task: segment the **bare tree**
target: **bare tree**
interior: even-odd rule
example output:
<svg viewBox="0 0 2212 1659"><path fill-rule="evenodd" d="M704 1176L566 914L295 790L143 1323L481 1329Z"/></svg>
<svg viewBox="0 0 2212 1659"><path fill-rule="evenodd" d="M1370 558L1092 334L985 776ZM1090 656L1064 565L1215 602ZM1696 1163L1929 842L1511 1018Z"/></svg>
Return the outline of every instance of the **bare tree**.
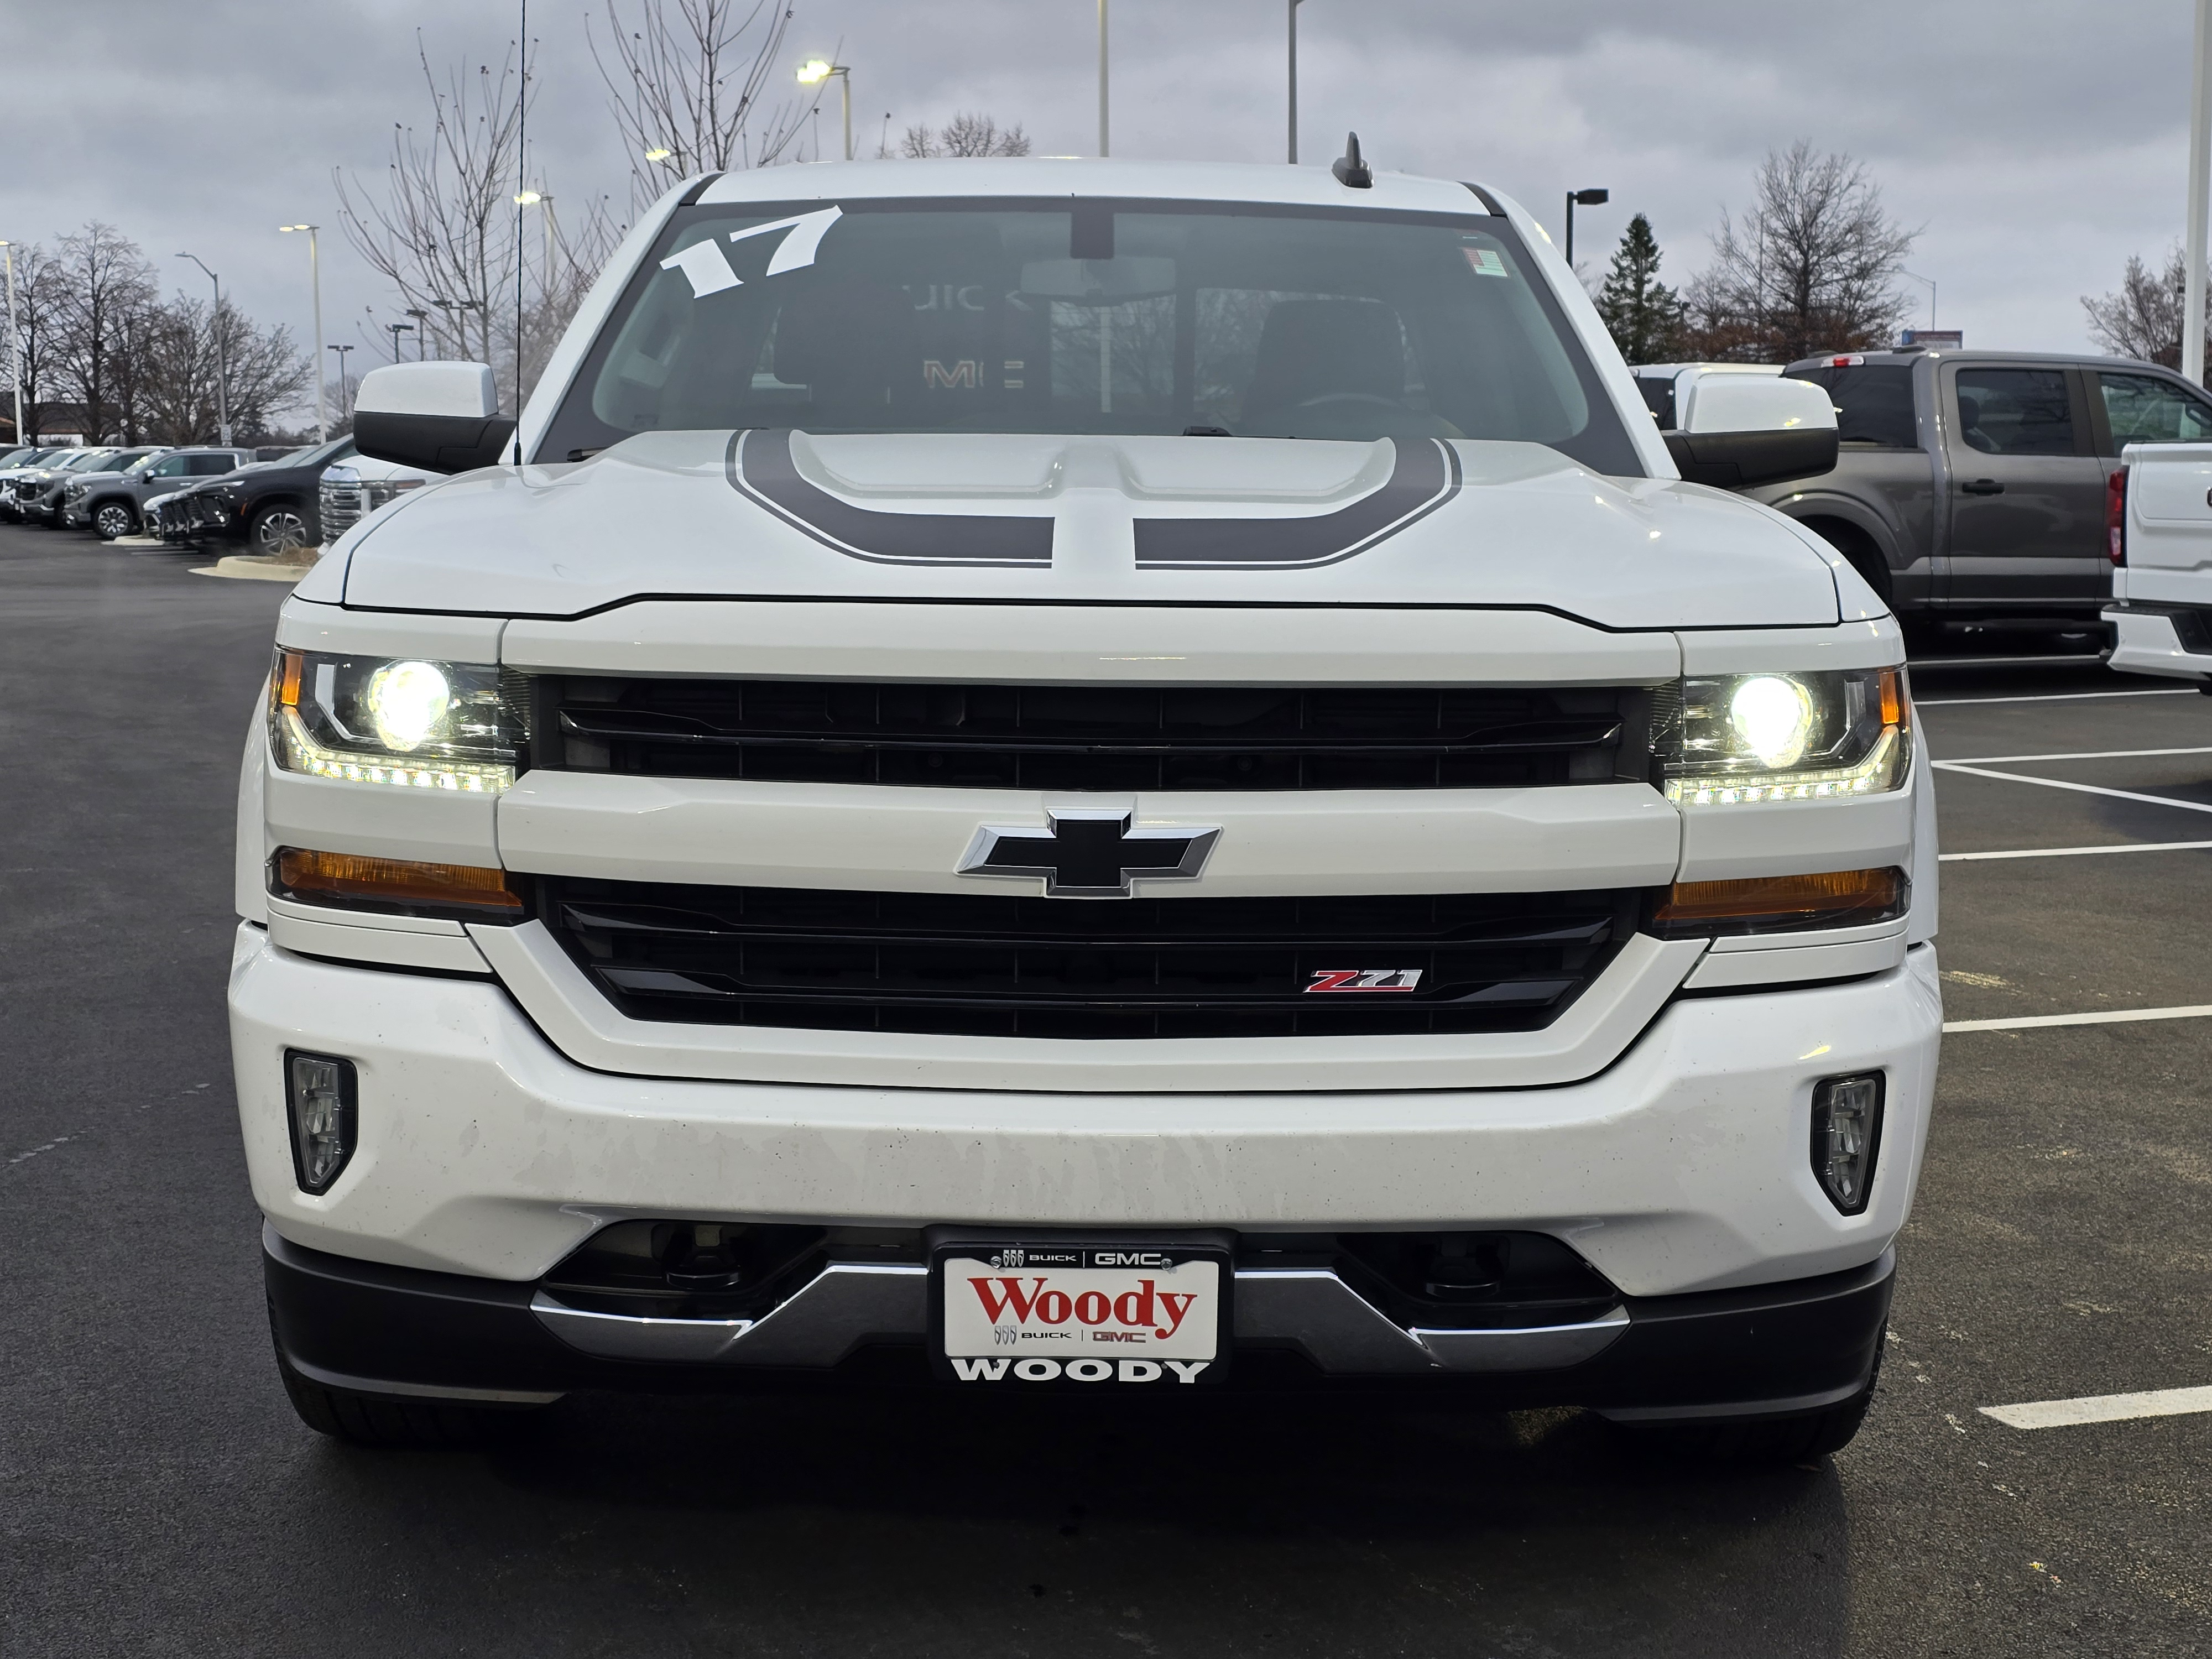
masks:
<svg viewBox="0 0 2212 1659"><path fill-rule="evenodd" d="M2153 272L2137 255L2129 257L2119 290L2100 296L2081 296L2091 336L2104 349L2114 355L2155 362L2171 368L2179 368L2185 305L2185 270L2183 253L2177 242L2171 250L2162 270ZM2208 315L2212 315L2212 301L2208 301Z"/></svg>
<svg viewBox="0 0 2212 1659"><path fill-rule="evenodd" d="M1028 155L1031 143L1018 123L1002 131L990 114L959 112L942 128L933 131L926 124L908 128L902 143L902 154L907 158L1002 156Z"/></svg>
<svg viewBox="0 0 2212 1659"><path fill-rule="evenodd" d="M23 390L25 432L18 435L21 441L34 441L41 432L41 404L53 393L56 362L63 330L61 271L52 256L39 244L28 244L14 248L17 297L16 341Z"/></svg>
<svg viewBox="0 0 2212 1659"><path fill-rule="evenodd" d="M167 303L145 307L131 319L127 440L182 444L216 441L219 430L217 379L220 371L234 430L240 441L246 443L274 428L276 416L295 407L311 383L310 364L284 326L258 327L225 299L219 314L210 302L179 293Z"/></svg>
<svg viewBox="0 0 2212 1659"><path fill-rule="evenodd" d="M1817 155L1802 138L1784 152L1770 152L1756 177L1756 204L1740 222L1723 211L1721 228L1713 236L1714 263L1694 281L1688 299L1692 321L1692 348L1701 355L1749 356L1786 362L1826 349L1860 349L1887 343L1909 306L1894 285L1900 267L1920 232L1903 228L1884 210L1879 191L1863 166L1844 154Z"/></svg>
<svg viewBox="0 0 2212 1659"><path fill-rule="evenodd" d="M54 263L58 295L55 380L67 398L83 407L86 440L95 442L119 426L115 398L118 361L125 352L125 322L150 305L155 291L153 270L138 246L111 225L94 220L76 234L59 238Z"/></svg>
<svg viewBox="0 0 2212 1659"><path fill-rule="evenodd" d="M783 38L796 10L790 0L638 0L635 18L626 18L623 0L610 0L607 21L611 45L603 55L596 36L586 33L592 55L610 92L612 112L630 160L634 208L642 208L674 181L697 173L772 164L791 147L821 95L802 107L787 101L763 107L761 95L781 61Z"/></svg>
<svg viewBox="0 0 2212 1659"><path fill-rule="evenodd" d="M442 84L418 38L418 57L432 106L433 125L427 141L404 126L395 126L391 164L380 201L337 175L342 225L356 250L400 293L408 308L421 311L433 354L490 362L513 392L514 360L501 363L492 348L500 315L513 313L516 260L521 252L514 188L524 98L532 94L527 54L520 64L512 47L496 75L487 64L448 70Z"/></svg>

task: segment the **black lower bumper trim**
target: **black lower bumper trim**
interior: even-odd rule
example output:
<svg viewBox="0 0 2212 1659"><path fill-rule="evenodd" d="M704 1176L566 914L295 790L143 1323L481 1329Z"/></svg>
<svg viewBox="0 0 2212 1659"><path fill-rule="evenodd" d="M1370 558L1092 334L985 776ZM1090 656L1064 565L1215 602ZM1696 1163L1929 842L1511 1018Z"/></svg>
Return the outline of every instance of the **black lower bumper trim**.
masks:
<svg viewBox="0 0 2212 1659"><path fill-rule="evenodd" d="M385 1266L304 1249L264 1226L264 1274L274 1331L286 1358L304 1373L339 1379L356 1391L416 1396L538 1398L577 1390L674 1393L805 1389L928 1383L930 1374L920 1341L866 1346L832 1370L782 1370L730 1365L649 1364L593 1357L563 1345L529 1310L534 1285ZM1850 1272L1741 1290L1622 1300L1631 1322L1620 1338L1594 1358L1560 1370L1515 1373L1455 1373L1384 1377L1324 1376L1299 1354L1260 1343L1238 1345L1234 1386L1261 1390L1447 1394L1503 1408L1583 1405L1632 1420L1771 1415L1819 1409L1856 1393L1872 1371L1894 1282L1893 1252Z"/></svg>

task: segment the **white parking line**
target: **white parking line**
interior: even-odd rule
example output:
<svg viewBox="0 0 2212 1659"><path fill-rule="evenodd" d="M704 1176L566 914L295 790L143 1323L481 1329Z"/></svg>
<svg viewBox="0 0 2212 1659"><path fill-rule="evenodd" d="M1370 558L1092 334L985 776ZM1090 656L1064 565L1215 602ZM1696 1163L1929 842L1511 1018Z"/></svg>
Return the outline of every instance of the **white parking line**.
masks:
<svg viewBox="0 0 2212 1659"><path fill-rule="evenodd" d="M1939 854L1939 861L1977 861L2212 848L2212 841L2191 841L2161 843L2125 843L2052 848L1990 851Z"/></svg>
<svg viewBox="0 0 2212 1659"><path fill-rule="evenodd" d="M2160 1008L2103 1011L2078 1013L1945 1022L1942 1029L1946 1034L1966 1032L2212 1018L2212 1004Z"/></svg>
<svg viewBox="0 0 2212 1659"><path fill-rule="evenodd" d="M1934 763L1955 765L2012 763L2039 762L2212 754L2212 746L2167 748L2127 750L2026 754L1962 757Z"/></svg>
<svg viewBox="0 0 2212 1659"><path fill-rule="evenodd" d="M1936 769L1990 779L2019 782L2203 812L2212 812L2212 804L2198 803L2087 784L1986 769L1962 763L1937 761L1930 763Z"/></svg>
<svg viewBox="0 0 2212 1659"><path fill-rule="evenodd" d="M1916 707L1928 707L2009 703L2031 701L2059 701L2159 696L2203 695L2194 690L2145 690L2073 694L2038 694L2002 696L1936 699L1913 699Z"/></svg>
<svg viewBox="0 0 2212 1659"><path fill-rule="evenodd" d="M2212 1387L2189 1387L2075 1399L2031 1402L1979 1408L1981 1413L2014 1428L2027 1430L2212 1412Z"/></svg>

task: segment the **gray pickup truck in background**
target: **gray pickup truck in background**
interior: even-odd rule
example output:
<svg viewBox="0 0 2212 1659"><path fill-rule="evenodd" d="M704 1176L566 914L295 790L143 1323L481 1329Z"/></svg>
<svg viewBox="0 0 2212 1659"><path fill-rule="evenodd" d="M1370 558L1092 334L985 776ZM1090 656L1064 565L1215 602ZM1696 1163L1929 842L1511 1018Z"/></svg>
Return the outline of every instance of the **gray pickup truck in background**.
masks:
<svg viewBox="0 0 2212 1659"><path fill-rule="evenodd" d="M1826 386L1838 413L1839 459L1830 473L1743 491L1820 533L1864 574L1910 629L1927 635L1952 623L2031 630L2102 631L2100 613L2112 592L2106 509L2107 483L2126 444L2212 440L2212 399L2172 370L2121 358L1906 349L1820 356L1791 363L1782 373ZM1660 382L1640 382L1662 427L1670 424Z"/></svg>
<svg viewBox="0 0 2212 1659"><path fill-rule="evenodd" d="M89 528L108 541L142 529L145 504L155 496L183 489L199 480L222 476L253 460L253 451L228 447L194 447L150 456L122 472L96 474L72 480L64 497L61 522L69 528Z"/></svg>

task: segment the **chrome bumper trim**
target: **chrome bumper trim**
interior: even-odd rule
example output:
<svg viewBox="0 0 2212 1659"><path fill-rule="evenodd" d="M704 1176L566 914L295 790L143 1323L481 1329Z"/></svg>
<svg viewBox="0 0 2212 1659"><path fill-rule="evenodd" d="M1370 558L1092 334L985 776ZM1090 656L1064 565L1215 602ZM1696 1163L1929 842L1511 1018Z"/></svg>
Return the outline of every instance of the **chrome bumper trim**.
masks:
<svg viewBox="0 0 2212 1659"><path fill-rule="evenodd" d="M552 1334L574 1348L604 1358L669 1362L833 1367L865 1339L923 1335L927 1330L926 1268L921 1266L834 1263L758 1320L686 1320L605 1314L570 1307L542 1289L532 1298L531 1310Z"/></svg>
<svg viewBox="0 0 2212 1659"><path fill-rule="evenodd" d="M546 1290L536 1292L530 1308L546 1328L568 1346L598 1357L653 1362L825 1368L836 1364L865 1340L884 1338L921 1339L927 1333L927 1269L921 1266L834 1263L769 1312L755 1320L673 1319L600 1313L568 1305ZM1598 1320L1561 1326L1496 1328L1407 1328L1398 1325L1328 1269L1255 1269L1235 1274L1234 1335L1239 1340L1291 1345L1328 1375L1506 1373L1561 1369L1589 1360L1617 1340L1631 1322L1626 1309L1615 1308Z"/></svg>

